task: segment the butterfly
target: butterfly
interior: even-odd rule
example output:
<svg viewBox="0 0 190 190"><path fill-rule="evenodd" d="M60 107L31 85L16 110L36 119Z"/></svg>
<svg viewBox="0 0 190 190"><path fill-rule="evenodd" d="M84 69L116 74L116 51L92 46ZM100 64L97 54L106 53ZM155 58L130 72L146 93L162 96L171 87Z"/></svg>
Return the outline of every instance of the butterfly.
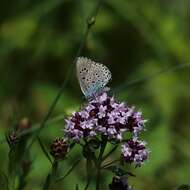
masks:
<svg viewBox="0 0 190 190"><path fill-rule="evenodd" d="M80 87L82 91L86 98L91 98L96 96L106 90L106 86L111 79L111 73L109 69L104 65L96 62L84 57L78 57L76 64L77 76L77 77L79 81Z"/></svg>

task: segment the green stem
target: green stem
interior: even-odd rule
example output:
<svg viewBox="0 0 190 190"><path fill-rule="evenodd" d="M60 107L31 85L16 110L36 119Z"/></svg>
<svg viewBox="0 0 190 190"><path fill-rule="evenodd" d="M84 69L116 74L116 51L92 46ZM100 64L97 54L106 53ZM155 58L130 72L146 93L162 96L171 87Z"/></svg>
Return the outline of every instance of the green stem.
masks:
<svg viewBox="0 0 190 190"><path fill-rule="evenodd" d="M117 160L114 160L102 166L101 169L104 169L115 163L120 161L120 159L115 159Z"/></svg>
<svg viewBox="0 0 190 190"><path fill-rule="evenodd" d="M19 184L17 189L20 190L24 190L26 184L25 179L26 176L21 175L20 177L19 175Z"/></svg>
<svg viewBox="0 0 190 190"><path fill-rule="evenodd" d="M40 125L41 124L34 124L33 126L28 129L26 129L18 134L18 137L20 137L33 133L39 129ZM63 114L56 116L51 119L47 121L46 125L50 125L60 122L64 121L64 120L66 116L66 114L63 115Z"/></svg>
<svg viewBox="0 0 190 190"><path fill-rule="evenodd" d="M86 171L87 176L87 180L86 185L84 190L87 190L90 184L91 180L92 165L92 160L88 159L85 161L87 162L86 165L86 169L87 173Z"/></svg>
<svg viewBox="0 0 190 190"><path fill-rule="evenodd" d="M30 128L26 129L23 131L19 132L18 137L19 138L23 137L23 136L32 134L33 133L39 129L40 125L38 122L37 124L33 124ZM50 125L60 122L64 121L64 120L66 116L66 114L63 114L56 116L52 118L47 121L46 126L49 125ZM0 138L0 144L8 142L7 141L5 137L4 138Z"/></svg>
<svg viewBox="0 0 190 190"><path fill-rule="evenodd" d="M97 166L96 181L96 190L100 190L100 184L101 170L101 166L102 162L103 154L105 150L107 142L107 139L103 137L102 140L103 138L101 145L99 156L97 161L97 165L96 168Z"/></svg>
<svg viewBox="0 0 190 190"><path fill-rule="evenodd" d="M118 145L114 146L102 159L104 161L105 160L117 149Z"/></svg>
<svg viewBox="0 0 190 190"><path fill-rule="evenodd" d="M47 158L52 165L53 163L49 154L42 142L40 138L38 137L37 137L41 148L44 154Z"/></svg>
<svg viewBox="0 0 190 190"><path fill-rule="evenodd" d="M55 160L52 165L52 169L51 174L50 172L46 178L45 184L44 185L43 190L49 190L51 186L55 183L55 180L57 176L58 165L58 161Z"/></svg>
<svg viewBox="0 0 190 190"><path fill-rule="evenodd" d="M79 163L81 160L82 159L78 159L73 165L67 172L64 176L60 177L56 180L56 183L60 181L65 179L75 168Z"/></svg>

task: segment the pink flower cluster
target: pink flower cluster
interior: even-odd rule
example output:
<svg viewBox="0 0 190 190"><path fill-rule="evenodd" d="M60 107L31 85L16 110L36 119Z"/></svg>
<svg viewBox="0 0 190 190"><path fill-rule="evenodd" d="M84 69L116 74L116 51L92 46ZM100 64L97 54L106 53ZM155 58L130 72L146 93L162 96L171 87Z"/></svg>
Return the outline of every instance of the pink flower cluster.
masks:
<svg viewBox="0 0 190 190"><path fill-rule="evenodd" d="M65 133L65 137L78 143L81 139L94 137L100 135L106 136L108 140L113 141L120 142L124 140L124 136L127 132L131 138L137 138L140 132L144 130L144 125L146 121L142 117L141 112L135 111L134 107L128 107L125 103L121 102L117 102L113 97L109 97L106 92L105 92L100 95L89 101L83 108L83 109L78 112L74 112L70 118L66 119L66 124Z"/></svg>
<svg viewBox="0 0 190 190"><path fill-rule="evenodd" d="M121 150L123 158L125 161L130 163L134 162L136 165L137 166L141 166L141 165L148 157L149 152L146 148L146 142L138 140L137 138L132 138L134 139L130 139L122 145L122 149Z"/></svg>

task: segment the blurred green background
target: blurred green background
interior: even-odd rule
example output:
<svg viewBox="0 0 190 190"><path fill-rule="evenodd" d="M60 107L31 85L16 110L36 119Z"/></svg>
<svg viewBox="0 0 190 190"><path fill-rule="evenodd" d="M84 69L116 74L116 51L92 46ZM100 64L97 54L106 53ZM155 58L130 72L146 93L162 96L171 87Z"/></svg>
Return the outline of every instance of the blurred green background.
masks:
<svg viewBox="0 0 190 190"><path fill-rule="evenodd" d="M190 72L190 68L186 67L172 72L167 72L148 79L140 83L127 86L125 83L150 75L166 68L173 67L177 65L190 64L190 0L105 0L97 17L96 22L89 34L82 55L86 56L106 64L110 69L113 75L113 79L110 84L112 89L120 89L114 94L119 100L126 101L130 105L134 105L143 112L144 117L148 119L147 130L143 137L148 141L151 152L150 160L143 167L132 170L138 176L130 179L130 184L134 186L134 190L166 190L173 189L182 184L190 183ZM1 1L0 12L0 138L4 139L4 132L13 126L16 121L23 117L28 117L33 124L39 123L43 118L66 76L70 65L73 60L83 36L87 18L98 0L22 0L12 1ZM27 179L26 190L37 190L41 189L47 174L52 168L36 142L32 149L31 156L33 160L32 169ZM54 112L52 117L61 115L65 112L69 114L74 110L78 109L84 100L74 72ZM77 183L83 189L85 177L84 160L73 173L54 189L73 189ZM64 120L46 126L41 133L42 138L48 147L55 137L63 135L61 130L64 126ZM8 147L6 143L1 142L0 149L0 156L1 170L6 170ZM71 158L63 164L63 174L80 154L81 149L75 149ZM111 180L110 173L104 173L107 185ZM105 185L102 190L107 189Z"/></svg>

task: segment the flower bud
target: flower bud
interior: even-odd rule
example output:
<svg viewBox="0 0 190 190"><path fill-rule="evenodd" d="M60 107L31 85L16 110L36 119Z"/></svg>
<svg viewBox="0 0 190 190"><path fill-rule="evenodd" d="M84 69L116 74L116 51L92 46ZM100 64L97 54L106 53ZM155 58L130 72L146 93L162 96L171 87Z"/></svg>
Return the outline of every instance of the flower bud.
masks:
<svg viewBox="0 0 190 190"><path fill-rule="evenodd" d="M66 155L68 151L69 146L68 144L64 138L56 138L51 145L50 149L52 150L50 152L51 154L56 160L63 159Z"/></svg>
<svg viewBox="0 0 190 190"><path fill-rule="evenodd" d="M30 127L30 122L28 118L26 117L25 117L21 119L18 124L19 129L26 129Z"/></svg>

